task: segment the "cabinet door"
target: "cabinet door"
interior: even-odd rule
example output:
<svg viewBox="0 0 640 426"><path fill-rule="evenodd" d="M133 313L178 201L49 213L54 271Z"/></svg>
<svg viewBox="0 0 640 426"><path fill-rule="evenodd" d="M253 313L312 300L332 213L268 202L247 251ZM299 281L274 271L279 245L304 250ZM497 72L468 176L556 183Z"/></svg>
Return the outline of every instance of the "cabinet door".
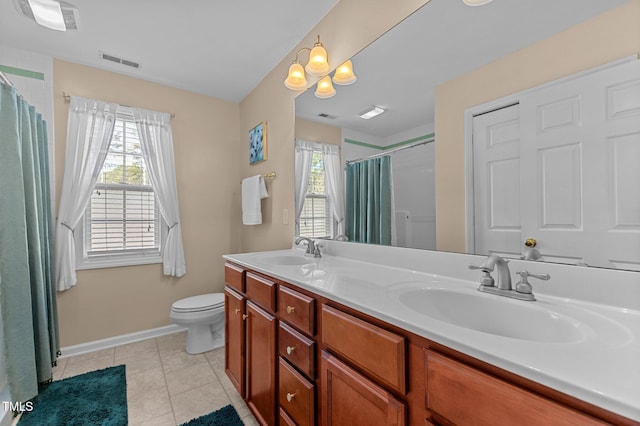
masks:
<svg viewBox="0 0 640 426"><path fill-rule="evenodd" d="M245 328L244 314L245 298L240 294L228 287L225 287L225 359L225 370L227 375L232 383L243 398L245 397Z"/></svg>
<svg viewBox="0 0 640 426"><path fill-rule="evenodd" d="M323 351L321 362L322 387L321 391L322 421L324 426L335 425L365 426L376 425L394 425L401 426L406 424L406 408L404 403L382 388L346 365L330 354Z"/></svg>
<svg viewBox="0 0 640 426"><path fill-rule="evenodd" d="M275 317L251 301L247 301L246 307L247 317L246 321L247 331L247 338L246 371L247 377L246 400L248 405L260 423L272 425L276 424L276 412L277 390L276 385L277 345L276 347L277 322Z"/></svg>

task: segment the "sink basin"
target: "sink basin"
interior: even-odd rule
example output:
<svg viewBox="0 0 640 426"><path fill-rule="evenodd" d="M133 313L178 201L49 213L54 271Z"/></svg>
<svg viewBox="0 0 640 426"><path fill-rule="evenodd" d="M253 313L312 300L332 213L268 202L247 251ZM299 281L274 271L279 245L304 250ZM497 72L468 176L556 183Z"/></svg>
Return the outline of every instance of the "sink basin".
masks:
<svg viewBox="0 0 640 426"><path fill-rule="evenodd" d="M517 301L498 296L476 293L471 290L464 291L435 288L421 288L405 291L399 297L400 302L408 308L431 318L451 324L480 332L516 339L552 343L570 343L582 340L586 337L583 323L571 317L559 314L533 302Z"/></svg>

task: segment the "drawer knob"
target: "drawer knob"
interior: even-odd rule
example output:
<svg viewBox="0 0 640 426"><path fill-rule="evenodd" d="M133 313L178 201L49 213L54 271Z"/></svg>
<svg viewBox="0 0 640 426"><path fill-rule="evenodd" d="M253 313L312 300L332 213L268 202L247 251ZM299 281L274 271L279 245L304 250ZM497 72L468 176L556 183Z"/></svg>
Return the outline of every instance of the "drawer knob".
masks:
<svg viewBox="0 0 640 426"><path fill-rule="evenodd" d="M286 349L287 354L290 355L295 351L295 346L287 346Z"/></svg>
<svg viewBox="0 0 640 426"><path fill-rule="evenodd" d="M237 308L236 307L235 312L236 315L240 313L241 311L241 310Z"/></svg>
<svg viewBox="0 0 640 426"><path fill-rule="evenodd" d="M292 402L292 401L295 397L296 393L287 393L286 397L288 402Z"/></svg>
<svg viewBox="0 0 640 426"><path fill-rule="evenodd" d="M243 314L242 317L243 320L245 320L250 316L247 314Z"/></svg>
<svg viewBox="0 0 640 426"><path fill-rule="evenodd" d="M294 313L295 312L295 308L292 306L287 306L286 310L288 314Z"/></svg>

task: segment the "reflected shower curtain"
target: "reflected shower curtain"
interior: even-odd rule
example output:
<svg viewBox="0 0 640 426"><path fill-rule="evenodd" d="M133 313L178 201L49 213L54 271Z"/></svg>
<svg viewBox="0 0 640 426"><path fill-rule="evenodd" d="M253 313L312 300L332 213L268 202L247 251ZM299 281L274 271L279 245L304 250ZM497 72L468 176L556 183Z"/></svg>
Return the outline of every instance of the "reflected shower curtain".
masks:
<svg viewBox="0 0 640 426"><path fill-rule="evenodd" d="M346 173L346 217L347 221L346 234L349 241L386 245L392 245L392 223L393 199L391 177L391 159L389 155L347 164Z"/></svg>
<svg viewBox="0 0 640 426"><path fill-rule="evenodd" d="M38 394L38 383L52 379L52 365L55 361L59 350L53 266L52 228L46 124L39 113L15 92L15 88L1 83L0 90L0 298L6 353L7 375L13 401L26 401Z"/></svg>

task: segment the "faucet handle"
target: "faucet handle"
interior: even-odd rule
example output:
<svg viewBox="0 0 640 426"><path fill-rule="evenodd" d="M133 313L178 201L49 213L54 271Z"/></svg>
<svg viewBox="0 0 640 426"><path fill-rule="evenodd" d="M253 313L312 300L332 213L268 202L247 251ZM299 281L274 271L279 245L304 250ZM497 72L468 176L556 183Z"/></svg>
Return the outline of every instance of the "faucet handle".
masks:
<svg viewBox="0 0 640 426"><path fill-rule="evenodd" d="M531 273L526 270L523 270L516 273L522 277L522 282L527 282L527 277L531 277L543 280L547 280L551 279L549 274L535 274Z"/></svg>
<svg viewBox="0 0 640 426"><path fill-rule="evenodd" d="M528 281L528 277L531 277L543 280L550 280L550 274L536 274L530 273L526 270L515 272L522 277L515 287L516 292L523 294L532 294L532 287Z"/></svg>

